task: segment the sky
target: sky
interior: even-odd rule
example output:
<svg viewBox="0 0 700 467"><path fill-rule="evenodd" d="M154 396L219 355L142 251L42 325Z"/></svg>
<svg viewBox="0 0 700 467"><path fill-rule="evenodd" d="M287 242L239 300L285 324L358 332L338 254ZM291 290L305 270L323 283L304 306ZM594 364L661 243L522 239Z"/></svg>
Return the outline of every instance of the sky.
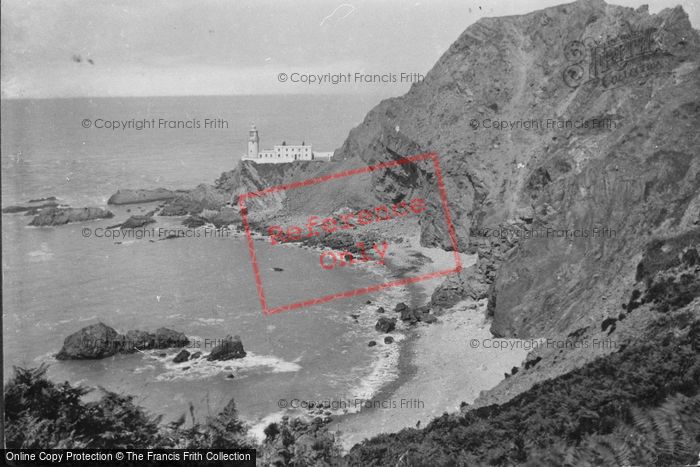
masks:
<svg viewBox="0 0 700 467"><path fill-rule="evenodd" d="M312 93L379 93L398 95L408 90L411 82L379 84L310 84L289 82L302 76L329 73L426 73L464 29L481 17L520 14L567 2L560 0L339 0L1 0L0 75L2 98L23 98L208 95ZM647 3L651 13L681 4L689 15L694 28L700 21L699 0L616 0L611 2L635 8ZM286 73L287 81L281 82L280 73Z"/></svg>

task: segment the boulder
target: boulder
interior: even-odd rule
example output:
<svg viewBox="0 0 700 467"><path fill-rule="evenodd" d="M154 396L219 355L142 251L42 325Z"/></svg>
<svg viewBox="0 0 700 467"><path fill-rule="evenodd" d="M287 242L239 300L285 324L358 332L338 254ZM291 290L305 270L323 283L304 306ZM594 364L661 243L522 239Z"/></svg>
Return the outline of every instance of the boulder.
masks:
<svg viewBox="0 0 700 467"><path fill-rule="evenodd" d="M192 360L200 358L202 356L202 352L198 351L199 352L195 352L190 356L190 360Z"/></svg>
<svg viewBox="0 0 700 467"><path fill-rule="evenodd" d="M379 307L376 311L378 313L385 313L385 309L383 307Z"/></svg>
<svg viewBox="0 0 700 467"><path fill-rule="evenodd" d="M391 319L383 317L380 317L375 325L375 329L380 332L384 333L388 333L394 330L396 323L396 319L394 318Z"/></svg>
<svg viewBox="0 0 700 467"><path fill-rule="evenodd" d="M394 338L390 336L386 336L384 339L384 343L386 344L390 344L394 342Z"/></svg>
<svg viewBox="0 0 700 467"><path fill-rule="evenodd" d="M401 302L395 306L395 312L401 312L407 309L408 309L408 307L405 303Z"/></svg>
<svg viewBox="0 0 700 467"><path fill-rule="evenodd" d="M241 340L239 336L227 336L222 342L222 343L213 348L207 359L209 361L219 361L237 358L244 358L246 355Z"/></svg>
<svg viewBox="0 0 700 467"><path fill-rule="evenodd" d="M407 321L413 324L421 320L421 313L414 309L410 309L406 308L406 309L402 310L400 314L400 319L403 321Z"/></svg>
<svg viewBox="0 0 700 467"><path fill-rule="evenodd" d="M111 356L116 354L121 350L123 339L114 329L100 322L96 324L88 326L66 337L62 348L56 356L57 359L62 360L99 359Z"/></svg>
<svg viewBox="0 0 700 467"><path fill-rule="evenodd" d="M368 343L369 348L370 347L372 347L377 345L377 342L373 340Z"/></svg>
<svg viewBox="0 0 700 467"><path fill-rule="evenodd" d="M179 363L187 361L190 356L190 353L185 349L183 349L174 357L173 362L175 363Z"/></svg>
<svg viewBox="0 0 700 467"><path fill-rule="evenodd" d="M34 218L29 225L34 226L55 226L75 222L83 222L91 220L109 218L115 217L112 212L99 208L64 208L55 207L51 208L42 209Z"/></svg>

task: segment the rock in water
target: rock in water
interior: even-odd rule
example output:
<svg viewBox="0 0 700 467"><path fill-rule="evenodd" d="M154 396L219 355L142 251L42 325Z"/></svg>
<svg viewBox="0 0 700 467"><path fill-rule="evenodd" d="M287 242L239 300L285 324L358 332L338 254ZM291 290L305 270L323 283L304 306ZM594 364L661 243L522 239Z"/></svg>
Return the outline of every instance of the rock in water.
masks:
<svg viewBox="0 0 700 467"><path fill-rule="evenodd" d="M389 333L395 329L396 321L395 317L391 319L382 317L378 319L375 325L375 329L380 332L385 333Z"/></svg>
<svg viewBox="0 0 700 467"><path fill-rule="evenodd" d="M68 336L64 341L63 347L55 357L60 360L99 359L117 354L121 350L122 344L122 337L112 328L100 322L96 324L86 327L75 333Z"/></svg>
<svg viewBox="0 0 700 467"><path fill-rule="evenodd" d="M401 302L395 306L395 312L403 312L403 311L408 309L407 305L405 303Z"/></svg>
<svg viewBox="0 0 700 467"><path fill-rule="evenodd" d="M2 213L13 213L26 212L35 214L42 209L55 207L59 206L57 202L52 201L50 202L44 203L40 205L30 206L10 206L2 209Z"/></svg>
<svg viewBox="0 0 700 467"><path fill-rule="evenodd" d="M57 201L57 198L54 196L49 196L51 197L47 197L35 199L31 199L27 202L32 203L46 202L48 201L53 202Z"/></svg>
<svg viewBox="0 0 700 467"><path fill-rule="evenodd" d="M108 204L113 205L120 205L142 203L174 199L180 192L168 190L163 188L159 188L151 190L144 189L134 190L130 189L120 190L109 198Z"/></svg>
<svg viewBox="0 0 700 467"><path fill-rule="evenodd" d="M220 361L238 358L244 358L246 355L240 337L236 336L232 337L229 334L222 342L222 343L213 348L207 359L209 361Z"/></svg>
<svg viewBox="0 0 700 467"><path fill-rule="evenodd" d="M104 209L91 207L87 208L61 208L55 207L53 208L42 209L30 223L31 226L55 226L75 222L81 222L98 219L110 218L115 217L113 213Z"/></svg>
<svg viewBox="0 0 700 467"><path fill-rule="evenodd" d="M130 229L139 228L152 223L156 222L152 216L146 215L135 215L128 218L120 227L122 229Z"/></svg>
<svg viewBox="0 0 700 467"><path fill-rule="evenodd" d="M147 349L182 347L189 345L189 339L182 333L165 328L158 329L155 334L137 330L128 331L126 335L119 334L112 328L102 323L98 323L84 328L66 338L63 347L55 357L60 360L79 359L99 359L112 356L118 353L130 353Z"/></svg>
<svg viewBox="0 0 700 467"><path fill-rule="evenodd" d="M179 363L187 361L190 355L190 354L187 350L183 349L174 357L173 362L175 363Z"/></svg>

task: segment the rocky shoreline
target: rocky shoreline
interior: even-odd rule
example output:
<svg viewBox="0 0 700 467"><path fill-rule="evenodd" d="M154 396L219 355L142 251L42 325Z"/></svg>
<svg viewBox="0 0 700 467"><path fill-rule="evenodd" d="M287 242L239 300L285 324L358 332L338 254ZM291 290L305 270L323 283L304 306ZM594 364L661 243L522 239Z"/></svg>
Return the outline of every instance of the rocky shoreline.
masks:
<svg viewBox="0 0 700 467"><path fill-rule="evenodd" d="M412 336L420 323L427 325L439 322L440 303L416 292L411 285L409 301L400 299L371 306L369 299L362 310L350 313L349 318L376 333L363 344L374 349L377 359L372 374L357 394L368 399L387 393L388 388L400 386L407 376L398 362L413 358L403 354L407 336ZM99 359L121 354L130 354L140 351L172 349L178 350L167 359L179 365L194 360L225 360L231 358L244 358L246 354L238 337L230 337L207 356L187 348L187 338L184 334L162 328L153 333L142 331L130 331L123 335L100 323L81 330L67 337L62 348L55 357L60 360L76 360ZM158 216L181 217L183 226L193 229L213 225L217 228L232 227L242 235L242 228L238 208L228 204L229 199L217 188L201 184L193 190L120 190L109 198L108 204L119 207L138 204L159 203L157 207L142 214L132 214L124 222L107 227L114 229L140 229L156 222ZM382 237L380 232L365 232L354 234L326 235L291 243L287 246L307 248L322 252L330 249L358 255L357 241L373 242ZM331 411L325 406L308 407L302 415L308 418L322 417L325 424L344 413L340 411ZM56 222L52 219L59 216L48 210L53 206L47 206L44 215L47 220L42 225L61 225L65 223L85 221L89 218L67 216L68 222ZM389 277L400 278L413 271L411 267L393 267L388 260ZM263 225L253 221L251 229L256 240L266 239ZM114 216L109 210L103 217L101 210L97 218L110 218ZM379 274L386 275L368 266L367 270ZM275 221L286 222L278 216L273 216ZM234 378L230 373L226 378Z"/></svg>

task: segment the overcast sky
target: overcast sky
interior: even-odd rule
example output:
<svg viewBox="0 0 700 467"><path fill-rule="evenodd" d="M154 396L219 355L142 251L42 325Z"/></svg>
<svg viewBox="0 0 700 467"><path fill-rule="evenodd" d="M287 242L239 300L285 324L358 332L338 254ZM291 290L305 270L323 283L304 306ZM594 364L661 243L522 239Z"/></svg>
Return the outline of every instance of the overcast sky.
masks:
<svg viewBox="0 0 700 467"><path fill-rule="evenodd" d="M440 56L465 28L481 17L519 14L566 2L559 0L478 1L466 0L152 0L2 0L1 57L2 97L40 97L265 94L315 92L369 93L379 91L378 87L365 85L313 86L278 82L279 73L415 72L426 73ZM648 2L651 14L679 4L688 12L694 27L698 27L699 14L696 0L618 0L613 3L636 7ZM409 85L393 84L382 93L399 94L406 91Z"/></svg>

